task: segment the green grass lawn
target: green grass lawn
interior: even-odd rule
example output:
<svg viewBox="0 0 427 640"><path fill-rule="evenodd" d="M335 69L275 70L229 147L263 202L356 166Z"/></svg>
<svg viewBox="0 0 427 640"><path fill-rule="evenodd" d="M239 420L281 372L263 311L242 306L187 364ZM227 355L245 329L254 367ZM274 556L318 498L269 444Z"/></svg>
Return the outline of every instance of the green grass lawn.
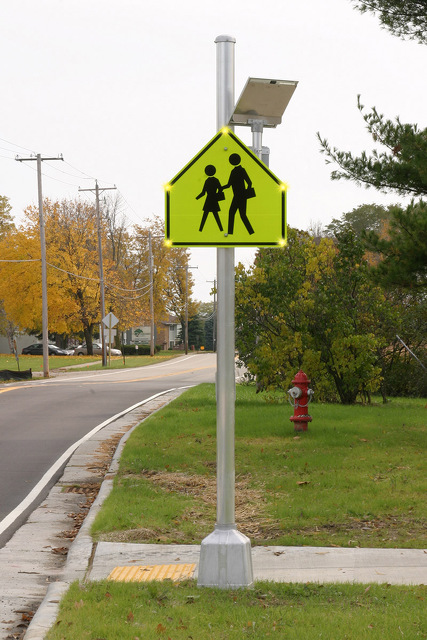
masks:
<svg viewBox="0 0 427 640"><path fill-rule="evenodd" d="M75 356L49 356L49 369L51 370L74 365L81 364L83 358L86 363L99 361L101 356L87 356L81 357ZM34 372L38 372L43 371L43 356L35 355L21 355L19 357L19 370L23 371L30 369ZM0 370L7 369L13 371L18 371L18 364L13 354L0 354Z"/></svg>
<svg viewBox="0 0 427 640"><path fill-rule="evenodd" d="M239 530L248 535L253 544L422 548L427 546L426 500L427 484L427 460L426 455L427 411L425 399L394 399L388 404L346 406L325 404L311 404L309 409L313 419L307 432L296 434L289 420L292 410L287 402L268 402L250 386L238 386L236 408L236 521ZM105 502L93 526L94 537L104 540L161 543L199 543L214 527L216 512L216 421L215 390L213 385L201 385L188 391L160 412L153 415L135 430L126 444L113 491Z"/></svg>
<svg viewBox="0 0 427 640"><path fill-rule="evenodd" d="M168 582L126 584L103 581L86 585L74 583L62 602L58 619L47 636L47 640L138 640L160 638L175 640L231 640L275 638L285 640L366 640L393 640L427 638L427 586L353 585L279 584L263 582L256 583L255 588L235 591L196 587L193 581L176 584Z"/></svg>
<svg viewBox="0 0 427 640"><path fill-rule="evenodd" d="M111 357L110 364L107 357L107 368L116 369L146 366L180 356L183 352L175 351L162 351L152 357L148 356L127 356L123 362L123 357L117 356ZM93 356L53 356L49 357L49 370L52 371L66 367L80 365L82 370L87 370L86 364L97 363L90 366L90 370L101 370L106 368L102 366L101 356L97 355ZM19 355L19 368L21 371L30 369L34 372L43 372L43 357L31 355ZM18 371L18 364L13 354L0 354L0 370L9 369L7 370ZM75 367L77 371L81 369Z"/></svg>

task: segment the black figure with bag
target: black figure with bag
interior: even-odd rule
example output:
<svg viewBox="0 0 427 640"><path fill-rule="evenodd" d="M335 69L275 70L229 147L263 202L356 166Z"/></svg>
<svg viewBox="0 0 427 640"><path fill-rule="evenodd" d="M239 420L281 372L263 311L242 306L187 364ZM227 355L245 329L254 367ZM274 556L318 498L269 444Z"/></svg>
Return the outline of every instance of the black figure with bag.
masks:
<svg viewBox="0 0 427 640"><path fill-rule="evenodd" d="M234 153L230 155L229 161L234 167L231 171L228 183L222 187L224 189L232 187L233 193L233 198L229 208L228 231L229 235L233 234L234 228L235 214L239 211L241 219L247 230L251 236L254 232L246 213L247 203L248 198L256 197L254 188L252 187L252 183L246 171L240 164L241 158L239 154Z"/></svg>
<svg viewBox="0 0 427 640"><path fill-rule="evenodd" d="M220 231L223 231L223 229L218 212L220 211L219 201L224 200L225 198L221 185L218 179L215 177L216 169L213 165L207 165L205 168L205 173L208 177L205 181L202 192L195 199L200 199L203 195L207 195L203 207L203 215L199 230L201 232L203 229L209 213L213 213L215 219Z"/></svg>

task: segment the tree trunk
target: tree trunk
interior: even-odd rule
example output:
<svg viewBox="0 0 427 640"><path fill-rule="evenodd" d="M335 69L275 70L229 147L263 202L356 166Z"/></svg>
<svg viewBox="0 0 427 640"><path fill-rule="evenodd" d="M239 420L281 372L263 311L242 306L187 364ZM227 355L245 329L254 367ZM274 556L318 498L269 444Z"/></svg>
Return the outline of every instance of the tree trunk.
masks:
<svg viewBox="0 0 427 640"><path fill-rule="evenodd" d="M84 325L84 334L87 350L87 354L89 355L93 355L93 324L89 325Z"/></svg>
<svg viewBox="0 0 427 640"><path fill-rule="evenodd" d="M386 391L384 383L383 385L382 383L380 389L383 401L383 404L386 404L388 401L386 394Z"/></svg>

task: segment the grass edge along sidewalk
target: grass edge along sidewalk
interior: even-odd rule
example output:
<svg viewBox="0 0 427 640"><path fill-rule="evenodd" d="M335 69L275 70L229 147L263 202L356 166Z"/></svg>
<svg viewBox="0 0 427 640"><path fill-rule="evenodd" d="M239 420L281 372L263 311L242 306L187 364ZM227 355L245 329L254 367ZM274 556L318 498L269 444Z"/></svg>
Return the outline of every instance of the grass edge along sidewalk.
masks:
<svg viewBox="0 0 427 640"><path fill-rule="evenodd" d="M234 591L197 587L194 581L181 582L122 583L101 581L89 584L73 583L61 603L57 621L46 636L46 640L81 640L85 638L109 640L138 640L160 638L175 640L230 640L276 638L291 640L312 640L317 637L331 640L387 640L427 638L426 585L409 586L334 584L291 584L264 582L255 583L254 588Z"/></svg>
<svg viewBox="0 0 427 640"><path fill-rule="evenodd" d="M292 409L282 402L267 402L251 387L238 385L236 408L236 521L239 530L249 536L253 545L370 547L377 548L424 548L427 544L427 530L425 496L427 490L426 455L427 412L425 399L395 399L387 405L355 406L311 404L313 419L308 432L296 435L289 420ZM216 426L214 385L201 385L182 394L179 398L135 429L125 446L112 492L105 502L92 528L94 539L121 542L197 544L214 528L216 512Z"/></svg>

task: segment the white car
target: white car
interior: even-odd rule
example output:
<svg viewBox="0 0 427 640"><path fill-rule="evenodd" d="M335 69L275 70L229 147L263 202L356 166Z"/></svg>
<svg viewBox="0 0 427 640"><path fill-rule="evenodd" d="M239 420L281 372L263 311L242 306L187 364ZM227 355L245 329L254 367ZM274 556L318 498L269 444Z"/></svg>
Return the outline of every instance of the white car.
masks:
<svg viewBox="0 0 427 640"><path fill-rule="evenodd" d="M87 347L86 343L84 343L74 349L74 355L87 355ZM93 343L93 355L102 355L102 345L99 343ZM121 356L122 354L120 350L115 348L111 348L111 356ZM109 354L110 352L108 345L106 345L106 353Z"/></svg>

